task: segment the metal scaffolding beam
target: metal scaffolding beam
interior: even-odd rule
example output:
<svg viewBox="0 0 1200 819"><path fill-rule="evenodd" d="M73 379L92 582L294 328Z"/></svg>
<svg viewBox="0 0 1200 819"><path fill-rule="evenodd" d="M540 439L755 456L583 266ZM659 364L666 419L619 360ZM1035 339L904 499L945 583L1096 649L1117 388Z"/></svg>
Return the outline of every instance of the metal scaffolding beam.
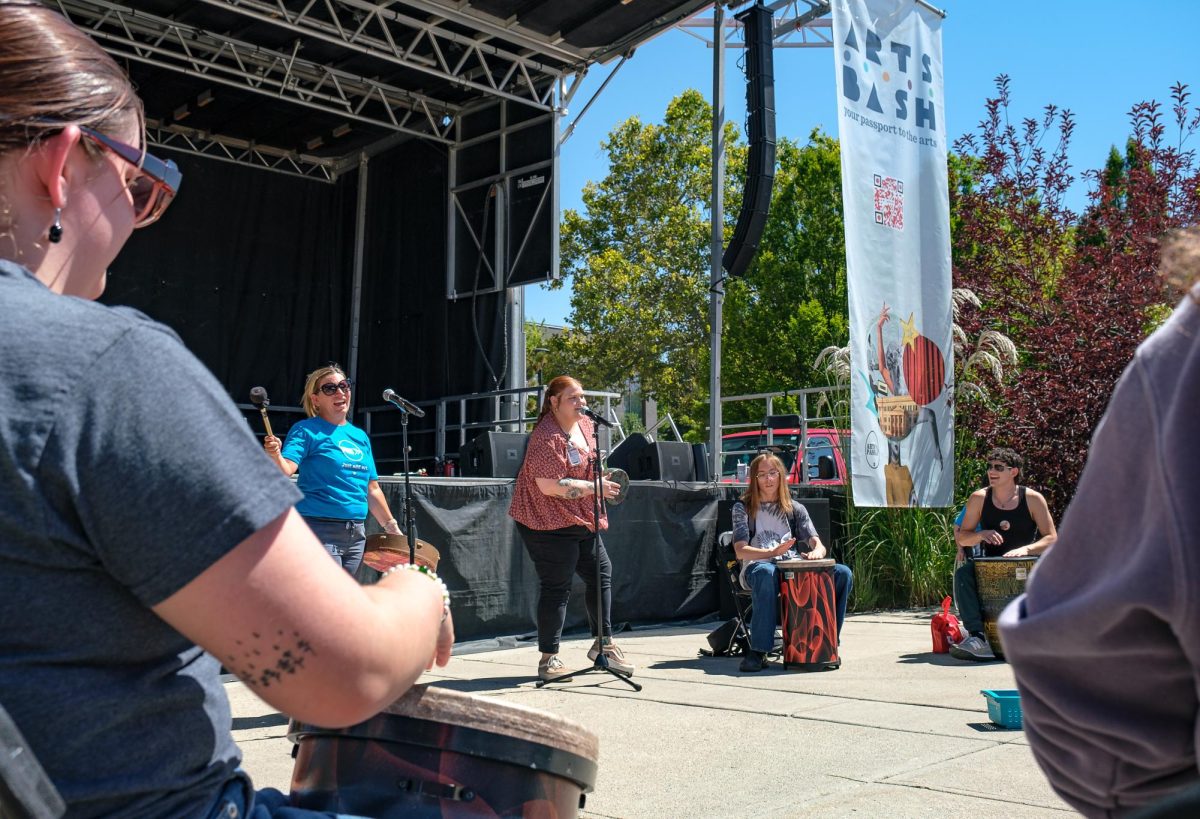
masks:
<svg viewBox="0 0 1200 819"><path fill-rule="evenodd" d="M779 0L766 6L776 13L783 11L782 17L773 30L775 48L824 48L832 46L832 20L826 16L831 12L830 3L823 0ZM710 47L714 45L712 37L714 18L695 16L679 24L678 28L688 34L707 43ZM741 29L741 24L731 15L722 22L725 29ZM744 47L742 43L727 41L724 47L737 49Z"/></svg>
<svg viewBox="0 0 1200 819"><path fill-rule="evenodd" d="M373 79L354 75L297 57L298 43L292 53L277 52L101 0L58 0L57 6L71 20L87 30L114 55L278 99L391 130L401 131L448 144L449 121L458 110L451 106L430 107L429 100Z"/></svg>
<svg viewBox="0 0 1200 819"><path fill-rule="evenodd" d="M324 182L331 183L337 179L340 160L311 156L280 148L256 144L249 141L210 134L175 124L166 124L149 118L146 123L147 140L152 145L196 155Z"/></svg>
<svg viewBox="0 0 1200 819"><path fill-rule="evenodd" d="M489 43L491 35L526 41L514 32L498 34L485 27L486 39L452 31L441 24L404 14L395 3L378 4L364 0L329 0L307 3L297 11L288 10L281 3L264 0L203 0L206 4L222 8L310 37L316 37L344 48L449 82L463 88L548 110L551 96L546 90L548 82L581 69L585 60L579 55L554 49L553 60L570 60L567 65L552 65L534 58L543 54L533 48L522 54ZM440 20L455 16L447 8L412 0L405 0L404 5L418 8L433 7ZM472 29L487 25L478 18L459 14ZM537 44L543 53L549 49L548 44Z"/></svg>

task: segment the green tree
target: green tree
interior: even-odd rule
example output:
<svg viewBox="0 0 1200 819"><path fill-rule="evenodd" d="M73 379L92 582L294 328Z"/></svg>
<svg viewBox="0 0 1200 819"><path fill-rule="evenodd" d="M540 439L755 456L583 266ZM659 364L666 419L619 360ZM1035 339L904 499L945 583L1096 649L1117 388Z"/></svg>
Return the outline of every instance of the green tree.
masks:
<svg viewBox="0 0 1200 819"><path fill-rule="evenodd" d="M620 389L635 382L681 425L703 435L707 417L709 350L709 206L711 170L711 108L698 91L686 91L669 104L662 124L646 124L634 117L618 125L603 144L610 163L606 178L583 189L584 212L565 211L562 232L562 270L573 277L571 328L561 338L564 354L588 386ZM727 281L722 366L726 392L771 391L816 383L811 363L823 346L846 343L848 331L838 141L815 130L806 146L787 139L780 140L771 210L758 253L745 278ZM725 125L728 150L724 224L727 238L740 207L747 152L734 125Z"/></svg>
<svg viewBox="0 0 1200 819"><path fill-rule="evenodd" d="M839 143L835 139L814 129L806 146L785 138L780 140L771 207L759 250L745 278L728 281L722 356L724 392L732 394L762 392L827 383L811 365L822 348L848 344L843 208L841 195ZM729 418L738 422L754 418Z"/></svg>
<svg viewBox="0 0 1200 819"><path fill-rule="evenodd" d="M564 352L586 385L596 388L621 389L636 380L644 394L657 399L662 410L679 412L707 392L708 344L707 318L711 108L698 91L686 91L669 104L662 124L644 123L634 116L618 125L601 145L608 155L609 173L600 183L588 182L583 191L584 212L564 211L562 229L562 269L574 279L568 330L561 338ZM727 144L739 146L735 125L726 125ZM735 194L736 175L730 173L727 198Z"/></svg>

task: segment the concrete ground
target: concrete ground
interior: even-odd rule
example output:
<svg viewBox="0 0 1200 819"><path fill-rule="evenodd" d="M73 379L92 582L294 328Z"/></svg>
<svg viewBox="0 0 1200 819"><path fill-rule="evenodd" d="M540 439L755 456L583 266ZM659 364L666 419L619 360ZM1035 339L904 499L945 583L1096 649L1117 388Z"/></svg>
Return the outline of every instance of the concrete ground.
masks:
<svg viewBox="0 0 1200 819"><path fill-rule="evenodd" d="M930 610L858 614L848 617L842 635L842 667L835 671L808 673L773 666L759 674L739 674L738 659L697 657L714 625L637 630L618 635L618 642L638 668L635 679L645 687L638 693L607 674L593 673L541 689L534 688L538 652L533 644L455 656L446 668L424 675L422 682L544 710L585 725L600 737L598 782L580 815L586 817L922 817L1040 817L1072 813L1044 781L1021 730L999 729L990 723L981 689L1015 689L1011 668L1002 662L970 663L931 653ZM257 785L288 790L292 766L286 720L235 681L226 684L234 712L234 735L245 755L245 766ZM568 666L587 667L588 639L566 640L561 656Z"/></svg>

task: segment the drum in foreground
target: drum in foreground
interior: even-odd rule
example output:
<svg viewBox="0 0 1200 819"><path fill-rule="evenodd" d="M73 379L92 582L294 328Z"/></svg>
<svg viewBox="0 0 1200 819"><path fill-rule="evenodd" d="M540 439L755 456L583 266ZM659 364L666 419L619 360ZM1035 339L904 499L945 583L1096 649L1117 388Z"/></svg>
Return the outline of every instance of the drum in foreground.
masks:
<svg viewBox="0 0 1200 819"><path fill-rule="evenodd" d="M1028 576L1037 560L1037 556L1012 558L975 558L974 569L985 634L996 657L1004 657L997 624L1001 612L1014 599L1024 592Z"/></svg>
<svg viewBox="0 0 1200 819"><path fill-rule="evenodd" d="M783 667L797 666L805 670L822 670L836 666L839 662L833 559L806 560L797 559L776 562L776 569L780 579L781 628L783 639Z"/></svg>
<svg viewBox="0 0 1200 819"><path fill-rule="evenodd" d="M340 729L328 729L292 722L288 735L298 746L289 799L294 807L375 817L575 817L594 786L597 771L598 741L596 735L579 724L526 707L422 684L414 687L384 711L362 724Z"/></svg>

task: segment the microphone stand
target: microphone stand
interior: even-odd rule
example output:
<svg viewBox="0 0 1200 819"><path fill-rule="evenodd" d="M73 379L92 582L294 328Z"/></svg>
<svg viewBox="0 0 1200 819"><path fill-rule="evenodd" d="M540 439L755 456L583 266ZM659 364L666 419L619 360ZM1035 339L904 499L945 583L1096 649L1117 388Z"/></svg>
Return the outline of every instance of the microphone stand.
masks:
<svg viewBox="0 0 1200 819"><path fill-rule="evenodd" d="M404 532L408 540L410 564L416 566L415 553L417 539L415 519L412 501L409 458L408 431L409 411L397 406L401 413L402 437L402 458L404 474L404 509L403 513L405 524Z"/></svg>
<svg viewBox="0 0 1200 819"><path fill-rule="evenodd" d="M592 667L573 672L572 676L563 678L565 682L575 676L597 671L606 672L638 691L642 691L642 685L633 681L629 676L611 667L603 650L605 637L603 613L602 575L599 557L600 537L600 513L602 500L602 471L600 463L599 432L600 423L593 421L593 441L592 454L589 460L593 484L593 532L592 545L595 570L595 606L594 621L600 648ZM547 681L539 680L534 687L541 688Z"/></svg>

